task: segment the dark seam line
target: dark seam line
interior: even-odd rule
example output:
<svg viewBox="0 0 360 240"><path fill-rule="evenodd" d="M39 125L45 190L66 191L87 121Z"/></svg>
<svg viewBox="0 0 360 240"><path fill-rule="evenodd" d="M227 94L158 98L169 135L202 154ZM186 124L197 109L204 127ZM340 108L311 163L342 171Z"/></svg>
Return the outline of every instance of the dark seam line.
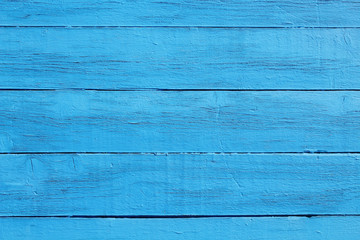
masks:
<svg viewBox="0 0 360 240"><path fill-rule="evenodd" d="M98 88L100 89L86 88L64 88L60 89L44 88L34 89L30 88L28 89L6 88L0 88L0 91L88 91L111 92L126 92L149 91L157 91L180 92L236 92L287 92L285 91L294 92L339 92L360 91L360 89L172 89L150 88L145 88L123 89L104 89Z"/></svg>
<svg viewBox="0 0 360 240"><path fill-rule="evenodd" d="M360 214L275 214L273 215L56 215L50 216L52 215L46 216L42 215L20 216L0 216L0 218L93 218L112 218L127 219L125 218L134 219L178 219L201 218L276 218L299 217L304 217L308 218L317 217L360 217Z"/></svg>
<svg viewBox="0 0 360 240"><path fill-rule="evenodd" d="M64 154L62 155L81 154L85 154L92 155L101 154L124 155L260 155L267 154L271 155L272 154L299 154L297 155L306 154L325 154L323 155L330 154L360 154L360 152L353 151L345 152L334 152L322 151L314 151L292 152L0 152L0 155L24 155L37 154L57 155Z"/></svg>
<svg viewBox="0 0 360 240"><path fill-rule="evenodd" d="M60 25L43 25L39 26L35 25L17 25L19 26L13 25L0 25L0 28L95 28L93 29L100 28L203 28L226 29L356 29L360 28L360 26L214 26L188 25L180 26L182 25L167 26L145 25L146 26L138 25L102 25L98 26L88 25L76 25L72 26Z"/></svg>

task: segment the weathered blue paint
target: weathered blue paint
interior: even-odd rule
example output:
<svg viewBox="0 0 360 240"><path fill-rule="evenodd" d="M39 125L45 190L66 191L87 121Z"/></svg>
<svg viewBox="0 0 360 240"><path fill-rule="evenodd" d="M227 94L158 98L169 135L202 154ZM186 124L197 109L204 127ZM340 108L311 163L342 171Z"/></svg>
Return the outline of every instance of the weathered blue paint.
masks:
<svg viewBox="0 0 360 240"><path fill-rule="evenodd" d="M68 239L79 240L96 240L100 239L119 240L141 240L145 239L152 240L164 240L173 239L177 240L200 239L211 239L216 240L231 239L242 240L246 239L257 240L277 239L296 240L302 239L321 240L335 240L346 239L357 240L360 234L360 221L359 217L351 217L301 218L297 217L281 218L219 218L189 219L60 219L52 218L46 219L32 218L12 219L8 218L4 219L0 219L0 239L23 240L43 239L58 240Z"/></svg>
<svg viewBox="0 0 360 240"><path fill-rule="evenodd" d="M0 239L200 239L304 239L357 240L360 235L360 80L360 1L278 0L200 1L178 0L164 1L90 0L34 1L1 1L0 14Z"/></svg>
<svg viewBox="0 0 360 240"><path fill-rule="evenodd" d="M0 28L0 88L36 88L52 88L61 89L65 88L116 89L141 88L184 89L360 89L360 29L234 29L200 28Z"/></svg>
<svg viewBox="0 0 360 240"><path fill-rule="evenodd" d="M0 155L0 216L47 216L96 215L241 215L254 214L258 215L295 214L360 214L360 155L334 154L315 155L311 154L174 154L167 155L132 154L24 154L20 155Z"/></svg>
<svg viewBox="0 0 360 240"><path fill-rule="evenodd" d="M309 152L321 151L332 152L357 152L360 148L360 111L360 91L349 92L275 91L236 92L172 91L125 91L8 91L0 93L0 113L1 131L0 152L20 152Z"/></svg>
<svg viewBox="0 0 360 240"><path fill-rule="evenodd" d="M34 1L2 1L0 11L0 25L34 25L38 26L51 25L71 26L75 25L96 26L106 26L110 25L117 26L145 26L160 25L173 26L191 26L195 25L206 26L259 26L266 27L281 26L290 27L307 26L311 27L316 26L343 26L350 27L360 25L360 4L359 0L346 1L288 0L276 0L272 1L266 0L231 0L227 1L209 0L205 1L195 0L169 0L159 1L139 0L135 1L119 0L64 0L58 1L42 0Z"/></svg>

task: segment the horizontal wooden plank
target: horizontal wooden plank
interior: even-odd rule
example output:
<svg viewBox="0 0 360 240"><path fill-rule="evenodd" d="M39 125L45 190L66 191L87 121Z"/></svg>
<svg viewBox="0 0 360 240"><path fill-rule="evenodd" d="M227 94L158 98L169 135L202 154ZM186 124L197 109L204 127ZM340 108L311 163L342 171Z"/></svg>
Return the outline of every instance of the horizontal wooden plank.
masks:
<svg viewBox="0 0 360 240"><path fill-rule="evenodd" d="M97 91L2 91L0 95L0 152L177 152L296 152L317 151L340 152L360 152L360 110L360 92L293 92L285 91L226 92L180 91L176 92L142 91L129 92Z"/></svg>
<svg viewBox="0 0 360 240"><path fill-rule="evenodd" d="M189 28L40 28L0 28L0 88L61 88L119 89L126 88L218 89L360 89L360 33L360 29L227 29Z"/></svg>
<svg viewBox="0 0 360 240"><path fill-rule="evenodd" d="M51 239L96 240L104 239L163 240L174 239L178 240L193 239L205 240L210 239L218 240L229 239L249 239L253 240L280 239L294 240L303 239L321 240L325 239L330 240L340 240L344 239L353 240L357 239L360 234L359 226L360 222L359 217L312 218L305 218L292 217L288 218L235 218L205 219L42 219L36 218L14 219L10 218L0 219L0 235L1 239L24 240Z"/></svg>
<svg viewBox="0 0 360 240"><path fill-rule="evenodd" d="M228 154L173 154L167 155L123 154L60 154L30 155L23 154L19 155L0 155L0 215L4 216L105 215L219 215L230 214L234 215L317 214L360 214L360 155L328 154L283 154L279 155L267 154L234 155Z"/></svg>
<svg viewBox="0 0 360 240"><path fill-rule="evenodd" d="M186 0L155 1L95 0L79 1L73 0L53 1L47 0L39 0L35 1L3 1L0 11L0 24L5 25L63 25L67 26L72 25L158 25L196 25L207 26L211 25L222 26L336 26L360 26L360 4L359 0L347 1L285 0L265 1L244 0L238 1L218 1L214 0L204 1Z"/></svg>

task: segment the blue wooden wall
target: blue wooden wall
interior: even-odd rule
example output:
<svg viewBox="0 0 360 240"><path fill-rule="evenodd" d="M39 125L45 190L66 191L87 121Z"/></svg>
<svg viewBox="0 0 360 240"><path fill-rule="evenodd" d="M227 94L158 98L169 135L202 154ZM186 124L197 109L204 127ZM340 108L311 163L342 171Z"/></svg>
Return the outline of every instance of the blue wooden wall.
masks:
<svg viewBox="0 0 360 240"><path fill-rule="evenodd" d="M65 239L132 239L137 240L200 239L234 239L265 240L269 239L360 240L360 1L278 0L170 0L160 1L138 0L48 0L26 1L3 0L0 5L0 239L12 240Z"/></svg>

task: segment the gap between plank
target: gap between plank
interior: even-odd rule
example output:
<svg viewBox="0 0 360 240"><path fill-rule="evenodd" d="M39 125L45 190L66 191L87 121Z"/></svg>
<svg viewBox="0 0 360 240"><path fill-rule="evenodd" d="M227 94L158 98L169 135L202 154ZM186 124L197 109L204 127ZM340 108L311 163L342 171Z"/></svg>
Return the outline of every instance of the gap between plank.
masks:
<svg viewBox="0 0 360 240"><path fill-rule="evenodd" d="M332 152L317 150L319 151L312 151L308 151L298 152L0 152L0 155L28 155L32 154L37 155L35 154L42 155L71 155L75 154L94 155L106 154L113 155L313 155L317 154L328 155L338 154L339 155L360 154L360 152Z"/></svg>
<svg viewBox="0 0 360 240"><path fill-rule="evenodd" d="M138 25L102 25L98 26L84 25L76 25L72 26L60 25L32 25L22 25L24 26L16 25L0 25L0 28L202 28L225 29L356 29L360 28L360 26L218 26L212 25L214 26L189 25L180 26L182 25L175 26L177 25L171 26L162 26L150 25L146 26Z"/></svg>
<svg viewBox="0 0 360 240"><path fill-rule="evenodd" d="M105 89L97 88L99 89L91 88L38 88L40 89L28 88L21 89L17 88L0 88L0 91L91 91L108 92L106 91L113 92L123 92L121 91L127 92L150 91L157 91L180 92L220 92L287 92L339 92L360 91L360 89L173 89L151 88L133 88L125 89L127 88L119 89Z"/></svg>
<svg viewBox="0 0 360 240"><path fill-rule="evenodd" d="M272 215L55 215L51 216L43 215L17 216L19 215L13 216L0 216L0 218L107 218L128 219L179 219L202 218L277 218L300 217L304 217L308 218L317 217L360 217L360 214L276 214Z"/></svg>

